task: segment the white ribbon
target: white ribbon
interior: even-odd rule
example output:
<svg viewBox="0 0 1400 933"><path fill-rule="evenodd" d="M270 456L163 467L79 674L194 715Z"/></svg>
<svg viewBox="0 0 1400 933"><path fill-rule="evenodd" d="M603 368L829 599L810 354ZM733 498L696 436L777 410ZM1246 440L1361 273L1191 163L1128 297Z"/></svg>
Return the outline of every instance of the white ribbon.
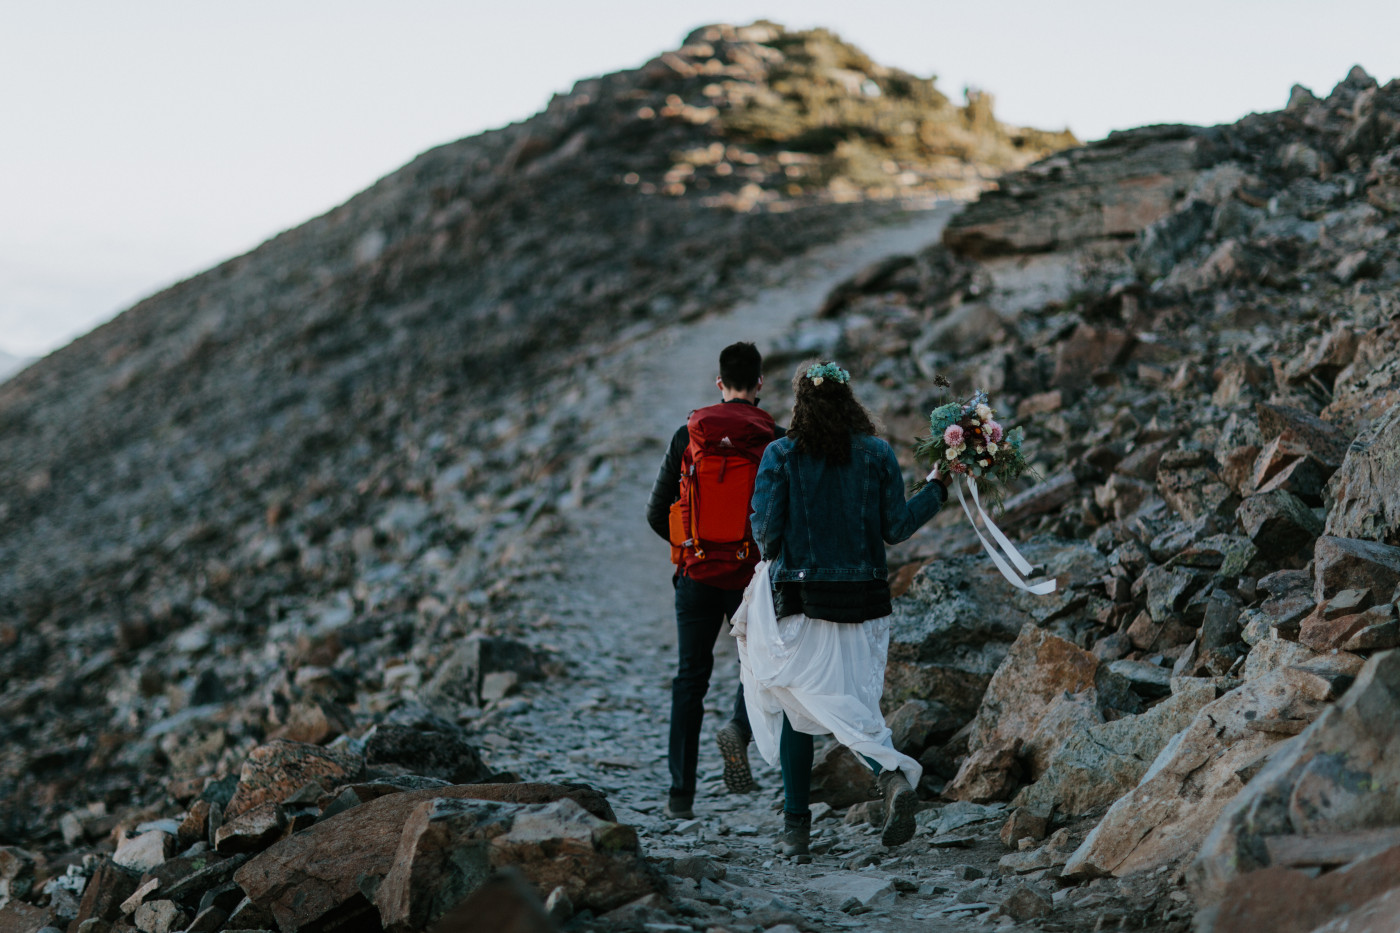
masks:
<svg viewBox="0 0 1400 933"><path fill-rule="evenodd" d="M1057 584L1054 579L1031 585L1022 579L1020 575L1029 576L1033 567L1020 553L1013 544L993 522L982 507L975 482L968 480L973 502L988 531L1019 572L1020 576L1009 566L1003 556L982 533L964 497L962 486L955 477L953 484L963 510L984 548L1007 581L1018 588L1036 595L1047 595L1055 591Z"/></svg>

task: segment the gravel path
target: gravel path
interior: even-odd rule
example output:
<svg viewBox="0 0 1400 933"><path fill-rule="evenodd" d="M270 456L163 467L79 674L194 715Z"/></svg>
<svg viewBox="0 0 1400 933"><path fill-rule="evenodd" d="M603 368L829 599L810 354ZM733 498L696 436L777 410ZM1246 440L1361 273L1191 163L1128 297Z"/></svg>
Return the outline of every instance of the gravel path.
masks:
<svg viewBox="0 0 1400 933"><path fill-rule="evenodd" d="M474 725L493 767L518 771L529 779L583 781L607 792L621 820L637 827L647 854L656 859L700 857L698 873L725 874L724 879L676 879L672 891L682 905L681 916L649 918L659 929L766 929L787 921L809 930L960 930L1013 924L993 912L1017 883L999 879L995 861L1007 852L995 838L1005 816L993 806L976 822L934 839L935 808L921 814L921 830L912 843L890 851L879 844L877 828L817 809L813 863L799 866L773 856L771 845L780 828L781 773L750 752L759 791L743 797L726 793L713 733L724 723L739 676L733 639L720 635L704 730L695 820L679 823L662 815L668 781L665 748L676 649L668 551L644 523L645 502L666 442L691 409L718 398L713 382L719 350L733 340L750 339L763 348L816 308L830 288L868 264L893 253L914 251L934 241L956 206L943 205L897 226L865 232L792 264L777 286L726 313L648 335L618 347L605 369L618 388L610 422L593 426L600 436L614 437L631 452L614 462L615 476L602 492L569 515L573 528L544 559L562 567L562 578L530 585L525 622L533 641L556 650L569 671L491 706ZM773 373L767 395L777 398L787 394L786 373ZM1072 928L1042 921L1041 929ZM958 846L936 845L957 838Z"/></svg>

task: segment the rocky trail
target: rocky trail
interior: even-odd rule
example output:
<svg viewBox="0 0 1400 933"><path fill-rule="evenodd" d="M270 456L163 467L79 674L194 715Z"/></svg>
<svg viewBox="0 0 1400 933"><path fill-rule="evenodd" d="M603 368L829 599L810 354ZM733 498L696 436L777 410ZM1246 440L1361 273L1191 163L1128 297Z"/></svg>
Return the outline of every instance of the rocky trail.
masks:
<svg viewBox="0 0 1400 933"><path fill-rule="evenodd" d="M1393 930L1400 851L1400 366L1400 87L1354 69L1324 97L1294 86L1283 109L1219 127L1146 126L1088 144L988 123L985 95L956 107L927 83L877 65L826 33L709 26L641 69L583 82L530 121L433 150L336 210L156 297L0 385L0 933L458 930L792 933L796 930L1147 929L1204 933ZM916 838L886 851L868 772L837 744L817 751L813 863L799 867L770 855L779 820L779 773L757 761L758 793L727 795L712 742L737 682L733 645L721 635L693 822L664 819L665 749L675 648L667 550L643 522L644 503L667 439L692 407L711 401L717 351L737 338L755 340L769 361L764 406L787 422L786 374L807 355L840 359L898 451L928 427L935 375L990 393L999 416L1024 431L1037 475L1010 489L997 522L1058 590L1043 599L1010 590L952 509L890 553L895 598L883 707L898 746L925 766ZM997 186L957 213L929 197L983 190Z"/></svg>
<svg viewBox="0 0 1400 933"><path fill-rule="evenodd" d="M610 418L594 427L634 446L631 454L614 462L615 475L604 492L573 515L570 530L552 542L546 560L559 575L536 577L518 605L523 629L536 628L535 644L568 659L567 675L523 685L520 693L493 702L472 725L474 735L495 768L511 770L537 781L585 783L606 793L620 820L636 827L649 859L681 871L670 882L683 914L640 917L652 929L770 929L788 922L801 929L950 930L1013 926L1065 901L1049 880L1033 890L1017 879L1003 881L996 862L1008 852L997 837L1008 812L1005 804L931 806L920 816L920 833L908 845L890 850L878 844L878 814L861 805L845 811L817 804L812 865L795 865L773 855L772 843L781 826L781 775L750 749L758 792L732 796L723 785L712 733L725 722L739 677L734 641L722 632L707 707L695 821L671 821L662 813L668 781L665 752L675 655L674 622L666 549L643 523L645 503L664 445L678 424L711 394L717 350L736 339L751 339L766 349L817 308L831 288L877 259L915 251L934 241L956 206L946 202L900 226L871 231L833 244L793 266L777 285L723 314L615 348L607 367L625 386ZM1114 882L1109 893L1072 891L1084 904L1089 929L1106 913L1089 909L1126 896ZM785 371L769 368L764 395L780 411L789 393ZM1041 929L1077 929L1068 912L1060 924ZM1135 927L1151 912L1139 897ZM1126 909L1109 918L1134 916Z"/></svg>

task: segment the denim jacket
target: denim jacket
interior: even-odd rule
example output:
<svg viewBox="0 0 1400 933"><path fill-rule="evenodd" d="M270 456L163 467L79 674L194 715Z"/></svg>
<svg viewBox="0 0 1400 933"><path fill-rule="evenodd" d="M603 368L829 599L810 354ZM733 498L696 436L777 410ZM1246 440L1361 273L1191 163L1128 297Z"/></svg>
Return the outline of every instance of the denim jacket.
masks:
<svg viewBox="0 0 1400 933"><path fill-rule="evenodd" d="M751 527L762 557L773 561L770 572L774 583L798 581L844 581L885 579L888 573L884 545L904 541L941 509L947 495L940 483L931 483L906 502L902 475L894 451L884 440L868 435L852 436L852 454L847 464L837 464L795 451L791 438L778 439L768 446L761 461L751 502Z"/></svg>

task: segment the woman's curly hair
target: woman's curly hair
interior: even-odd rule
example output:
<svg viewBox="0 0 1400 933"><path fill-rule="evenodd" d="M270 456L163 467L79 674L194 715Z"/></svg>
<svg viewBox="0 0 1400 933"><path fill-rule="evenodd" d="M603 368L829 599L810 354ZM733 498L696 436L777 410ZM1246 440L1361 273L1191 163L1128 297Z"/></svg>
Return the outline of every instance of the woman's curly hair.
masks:
<svg viewBox="0 0 1400 933"><path fill-rule="evenodd" d="M823 379L819 385L807 376L808 369L828 361L806 361L799 367L793 380L794 408L787 436L792 439L797 451L838 464L849 462L852 435L875 435L879 430L868 412L855 398L848 384L831 379Z"/></svg>

